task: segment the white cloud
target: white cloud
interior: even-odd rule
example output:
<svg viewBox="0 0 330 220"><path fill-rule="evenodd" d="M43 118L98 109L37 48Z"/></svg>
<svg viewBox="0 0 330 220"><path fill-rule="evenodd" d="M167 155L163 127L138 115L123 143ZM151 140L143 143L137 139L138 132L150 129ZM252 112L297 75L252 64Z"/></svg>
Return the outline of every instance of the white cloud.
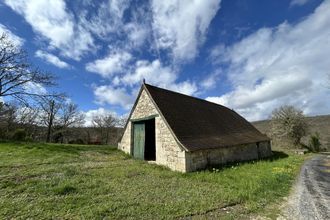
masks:
<svg viewBox="0 0 330 220"><path fill-rule="evenodd" d="M79 10L79 23L87 30L102 40L106 41L113 45L118 49L135 50L139 50L149 36L151 27L150 23L151 15L147 6L150 6L145 2L139 2L139 7L130 7L131 1L129 0L109 0L100 4L90 3L88 4L89 10L82 7ZM129 10L129 19L125 18L124 14Z"/></svg>
<svg viewBox="0 0 330 220"><path fill-rule="evenodd" d="M222 57L226 54L225 53L226 48L224 44L220 44L218 45L217 45L210 50L209 60L210 60L212 64L216 64L215 65L220 63L221 61L222 60L226 58Z"/></svg>
<svg viewBox="0 0 330 220"><path fill-rule="evenodd" d="M29 93L42 95L47 93L47 92L46 88L42 85L38 83L28 82L24 84L24 89Z"/></svg>
<svg viewBox="0 0 330 220"><path fill-rule="evenodd" d="M39 50L37 50L35 54L35 56L40 58L51 64L52 64L60 68L69 68L70 66L69 64L61 60L56 56L47 52Z"/></svg>
<svg viewBox="0 0 330 220"><path fill-rule="evenodd" d="M290 5L293 6L301 6L307 3L309 0L291 0Z"/></svg>
<svg viewBox="0 0 330 220"><path fill-rule="evenodd" d="M88 127L93 125L92 120L93 122L93 117L98 116L102 116L111 114L112 115L117 117L116 113L112 111L102 108L97 108L99 109L95 109L84 112L83 113L85 116L85 121L84 126Z"/></svg>
<svg viewBox="0 0 330 220"><path fill-rule="evenodd" d="M198 89L195 83L188 81L184 81L177 83L177 75L175 71L171 68L167 66L163 66L160 61L156 59L152 62L144 60L140 60L136 62L135 66L131 68L130 72L126 73L121 76L115 76L112 81L112 85L94 86L94 92L96 103L101 104L108 104L120 106L127 110L131 107L134 101L139 88L141 84L143 79L145 79L147 83L158 86L164 88L170 89L178 92L190 95L194 94ZM131 89L129 93L127 89Z"/></svg>
<svg viewBox="0 0 330 220"><path fill-rule="evenodd" d="M1 24L0 25L0 35L4 33L5 33L12 42L15 45L19 47L21 47L24 43L24 39L23 39L20 37L19 37L13 33L5 26Z"/></svg>
<svg viewBox="0 0 330 220"><path fill-rule="evenodd" d="M124 29L127 34L127 36L129 40L129 42L131 42L133 46L141 46L145 41L149 32L148 27L145 25L134 22L133 22L126 24L124 27Z"/></svg>
<svg viewBox="0 0 330 220"><path fill-rule="evenodd" d="M170 89L182 93L190 95L194 94L197 90L196 84L189 81L185 81L178 83L176 82L177 78L177 73L171 68L167 66L163 66L161 62L157 59L152 62L141 60L137 61L135 65L126 73L119 75L114 76L112 81L112 85L94 86L94 92L96 103L101 104L108 104L113 105L120 106L127 110L131 107L134 101L138 91L143 79L145 79L147 83L155 85L160 87ZM109 76L107 71L103 71L105 77ZM132 90L129 93L127 89ZM111 72L111 74L115 72Z"/></svg>
<svg viewBox="0 0 330 220"><path fill-rule="evenodd" d="M81 9L79 17L80 19L80 24L84 26L85 29L91 32L101 38L105 39L109 38L110 33L118 33L122 29L124 12L129 8L130 0L110 0L107 2L86 4L94 10Z"/></svg>
<svg viewBox="0 0 330 220"><path fill-rule="evenodd" d="M178 73L170 67L166 66L163 66L161 62L157 59L151 62L145 60L141 60L137 61L133 72L124 75L121 80L122 84L133 86L141 83L144 78L148 83L165 88L171 89L185 94L191 95L197 91L197 87L195 84L188 81L184 81L179 83L176 82L178 75Z"/></svg>
<svg viewBox="0 0 330 220"><path fill-rule="evenodd" d="M118 51L110 53L106 58L96 60L93 62L87 63L86 66L86 70L88 71L97 73L106 78L111 76L116 73L120 73L126 70L128 62L132 59L132 57L130 53L123 51Z"/></svg>
<svg viewBox="0 0 330 220"><path fill-rule="evenodd" d="M146 79L146 81L152 84L159 85L166 85L175 81L176 77L176 75L174 71L169 67L164 67L158 59L157 59L152 62L150 62L146 60L141 60L137 61L133 72L125 75L122 79L123 84L132 85L137 84L142 82L143 79Z"/></svg>
<svg viewBox="0 0 330 220"><path fill-rule="evenodd" d="M28 23L32 26L33 30L45 38L50 41L50 46L59 49L63 55L74 59L79 60L83 54L89 51L95 47L93 39L90 33L84 28L75 23L74 16L67 11L65 2L61 0L44 1L40 0L35 1L15 0L5 0L5 3L15 11L23 16Z"/></svg>
<svg viewBox="0 0 330 220"><path fill-rule="evenodd" d="M215 87L218 80L219 76L221 72L220 70L216 70L216 71L208 75L207 76L207 77L202 80L200 84L201 87L206 90L213 89Z"/></svg>
<svg viewBox="0 0 330 220"><path fill-rule="evenodd" d="M188 95L192 95L196 93L198 89L195 83L188 80L187 81L179 82L181 83L176 83L165 86L165 88L167 88L174 91L184 94Z"/></svg>
<svg viewBox="0 0 330 220"><path fill-rule="evenodd" d="M99 104L108 104L120 106L127 110L130 108L134 100L133 96L129 94L125 88L116 88L112 86L108 85L101 85L103 86L98 86L94 87L94 94L96 98L96 102Z"/></svg>
<svg viewBox="0 0 330 220"><path fill-rule="evenodd" d="M207 1L199 0L169 0L165 1L159 0L152 1L153 24L153 30L155 34L158 47L162 49L168 49L172 52L175 59L184 60L189 60L194 58L198 52L198 48L204 40L204 38L210 23L220 7L220 0L211 0Z"/></svg>
<svg viewBox="0 0 330 220"><path fill-rule="evenodd" d="M329 113L330 107L330 103L323 100L330 100L330 91L324 84L329 73L330 65L326 57L330 57L330 1L325 1L309 16L299 23L294 25L284 23L273 29L269 28L263 28L230 47L225 49L224 54L219 57L220 62L228 63L228 77L233 87L232 91L219 97L207 97L208 100L223 104L235 109L251 120L261 119L269 116L272 110L280 105L289 104L294 105L302 109L307 114L324 114Z"/></svg>

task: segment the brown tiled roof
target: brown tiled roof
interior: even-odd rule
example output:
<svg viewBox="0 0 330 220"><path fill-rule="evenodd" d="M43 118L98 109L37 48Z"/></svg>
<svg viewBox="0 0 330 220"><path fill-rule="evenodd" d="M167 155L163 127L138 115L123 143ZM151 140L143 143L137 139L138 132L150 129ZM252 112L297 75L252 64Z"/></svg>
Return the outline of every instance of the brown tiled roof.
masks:
<svg viewBox="0 0 330 220"><path fill-rule="evenodd" d="M252 143L269 140L267 136L261 133L251 124L236 112L223 106L200 99L160 88L146 84L144 84L145 87L158 107L158 108L179 141L188 151L217 148Z"/></svg>

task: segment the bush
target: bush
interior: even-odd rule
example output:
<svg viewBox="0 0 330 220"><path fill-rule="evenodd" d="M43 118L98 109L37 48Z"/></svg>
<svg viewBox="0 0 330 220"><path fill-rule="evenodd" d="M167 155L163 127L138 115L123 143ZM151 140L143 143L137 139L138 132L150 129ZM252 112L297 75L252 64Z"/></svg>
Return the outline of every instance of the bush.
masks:
<svg viewBox="0 0 330 220"><path fill-rule="evenodd" d="M316 133L310 136L308 148L310 148L308 149L314 152L318 152L322 149L320 147L321 145L320 140L319 133L316 132Z"/></svg>
<svg viewBox="0 0 330 220"><path fill-rule="evenodd" d="M13 140L18 141L25 141L27 133L26 135L26 133L25 129L16 129L12 137Z"/></svg>
<svg viewBox="0 0 330 220"><path fill-rule="evenodd" d="M35 140L31 137L26 137L25 140L27 142L33 142Z"/></svg>
<svg viewBox="0 0 330 220"><path fill-rule="evenodd" d="M78 144L82 145L86 143L81 139L79 138L77 139L71 140L67 143L72 144Z"/></svg>

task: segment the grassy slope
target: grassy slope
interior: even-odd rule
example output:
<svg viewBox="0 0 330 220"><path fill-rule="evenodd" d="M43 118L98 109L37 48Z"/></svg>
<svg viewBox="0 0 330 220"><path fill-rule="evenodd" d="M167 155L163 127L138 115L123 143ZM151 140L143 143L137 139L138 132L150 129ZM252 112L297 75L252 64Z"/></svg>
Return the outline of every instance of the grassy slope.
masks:
<svg viewBox="0 0 330 220"><path fill-rule="evenodd" d="M67 218L99 218L108 217L112 219L131 218L152 218L157 219L172 218L204 212L232 204L240 204L240 213L251 213L262 212L265 205L275 202L280 198L287 195L291 185L300 166L305 157L300 156L291 156L270 161L263 161L247 163L219 170L198 172L185 174L170 171L165 168L132 159L128 156L112 148L101 146L89 146L0 143L0 219L9 218L52 218L56 217ZM234 218L238 213L234 211L227 218Z"/></svg>
<svg viewBox="0 0 330 220"><path fill-rule="evenodd" d="M309 133L314 134L312 133L318 132L320 135L320 139L322 146L322 147L326 147L329 151L330 149L330 115L322 115L324 116L319 116L307 117L307 122L309 126ZM265 121L261 121L253 122L253 125L262 132L268 134L270 134L270 129L271 129L269 120L263 120ZM308 137L303 138L303 142L307 144L308 142Z"/></svg>

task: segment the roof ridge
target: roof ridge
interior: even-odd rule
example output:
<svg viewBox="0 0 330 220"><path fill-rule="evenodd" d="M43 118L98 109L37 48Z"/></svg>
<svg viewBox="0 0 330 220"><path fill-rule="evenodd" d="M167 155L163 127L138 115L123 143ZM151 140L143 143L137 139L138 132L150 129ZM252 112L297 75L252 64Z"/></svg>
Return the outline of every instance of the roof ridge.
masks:
<svg viewBox="0 0 330 220"><path fill-rule="evenodd" d="M178 92L163 88L159 87L149 84L146 83L143 85L153 87L157 89L164 90L164 91L172 93L183 96L193 99L204 102L214 105L227 109L231 111L235 111L234 110L227 107L223 105L216 103L200 98L193 96L192 96Z"/></svg>

